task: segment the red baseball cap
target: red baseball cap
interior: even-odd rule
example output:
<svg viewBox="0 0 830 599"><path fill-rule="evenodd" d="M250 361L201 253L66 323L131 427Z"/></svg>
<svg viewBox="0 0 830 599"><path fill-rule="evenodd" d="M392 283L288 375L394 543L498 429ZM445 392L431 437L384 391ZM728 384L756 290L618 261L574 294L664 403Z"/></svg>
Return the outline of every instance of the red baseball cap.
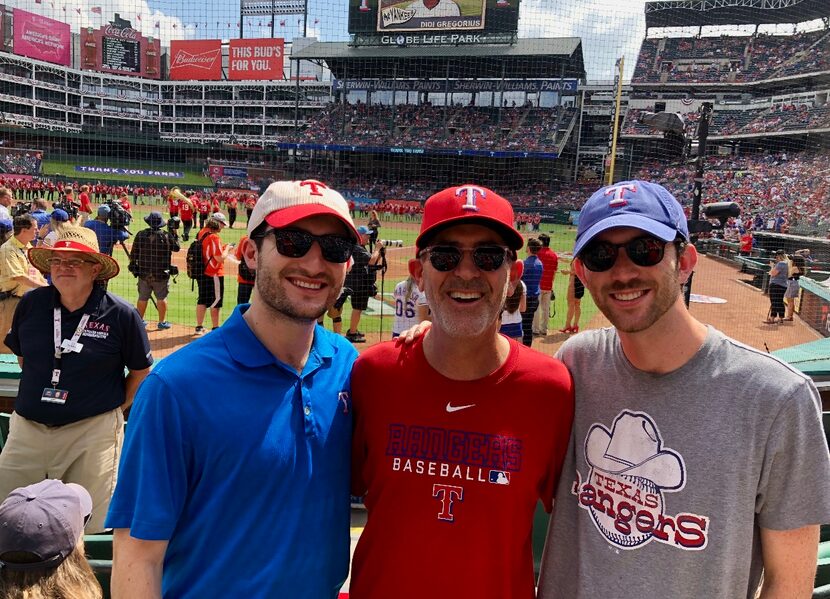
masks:
<svg viewBox="0 0 830 599"><path fill-rule="evenodd" d="M508 201L491 190L474 184L465 184L460 186L447 188L431 196L426 202L420 232L416 242L417 249L423 249L431 236L448 227L461 224L479 224L493 229L502 235L508 247L514 250L520 249L524 243L522 236L514 227L514 213L511 205Z"/></svg>

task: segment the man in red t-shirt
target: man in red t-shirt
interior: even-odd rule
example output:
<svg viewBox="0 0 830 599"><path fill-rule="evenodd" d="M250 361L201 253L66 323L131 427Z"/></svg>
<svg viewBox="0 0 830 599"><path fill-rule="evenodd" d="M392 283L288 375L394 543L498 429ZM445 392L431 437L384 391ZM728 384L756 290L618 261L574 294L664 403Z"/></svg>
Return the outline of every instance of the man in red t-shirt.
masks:
<svg viewBox="0 0 830 599"><path fill-rule="evenodd" d="M191 198L195 200L195 206L198 206L199 226L202 228L206 227L206 224L210 216L211 202L207 197L203 197L198 194L194 194Z"/></svg>
<svg viewBox="0 0 830 599"><path fill-rule="evenodd" d="M89 189L90 189L88 185L82 185L78 199L80 205L78 209L81 214L79 224L83 224L92 213L91 200L90 202Z"/></svg>
<svg viewBox="0 0 830 599"><path fill-rule="evenodd" d="M238 200L235 194L230 194L225 200L225 204L227 212L228 212L229 226L232 230L237 217L237 212ZM241 241L240 244L241 247Z"/></svg>
<svg viewBox="0 0 830 599"><path fill-rule="evenodd" d="M542 233L537 237L542 244L542 248L536 254L543 266L543 273L540 282L540 292L539 307L535 313L532 328L533 335L538 336L546 336L550 317L550 304L553 297L553 285L558 266L558 257L554 251L550 248L550 236L546 233Z"/></svg>
<svg viewBox="0 0 830 599"><path fill-rule="evenodd" d="M508 201L489 190L473 184L440 191L427 200L417 246L418 256L409 262L409 271L428 298L433 318L432 329L409 347L381 342L362 353L354 367L351 386L354 415L352 493L364 496L369 518L354 553L350 594L359 599L417 599L441 597L532 599L535 595L531 534L535 508L540 499L549 512L567 450L573 413L573 384L564 364L499 334L499 319L507 296L520 282L517 254L524 240L513 227L513 211Z"/></svg>
<svg viewBox="0 0 830 599"><path fill-rule="evenodd" d="M181 220L182 228L182 237L183 241L188 241L189 239L190 232L193 226L194 214L194 207L192 202L188 199L179 201L179 216Z"/></svg>
<svg viewBox="0 0 830 599"><path fill-rule="evenodd" d="M178 188L173 188L168 192L167 197L170 218L179 216L179 197L180 193Z"/></svg>
<svg viewBox="0 0 830 599"><path fill-rule="evenodd" d="M197 279L198 291L196 318L197 325L195 335L200 336L206 333L203 323L208 307L210 311L211 322L213 330L219 327L220 311L223 304L224 290L224 262L234 245L222 244L219 234L228 223L226 217L220 213L215 213L207 220L204 228L199 231L196 238L202 240L202 252L203 262L205 266L204 275Z"/></svg>

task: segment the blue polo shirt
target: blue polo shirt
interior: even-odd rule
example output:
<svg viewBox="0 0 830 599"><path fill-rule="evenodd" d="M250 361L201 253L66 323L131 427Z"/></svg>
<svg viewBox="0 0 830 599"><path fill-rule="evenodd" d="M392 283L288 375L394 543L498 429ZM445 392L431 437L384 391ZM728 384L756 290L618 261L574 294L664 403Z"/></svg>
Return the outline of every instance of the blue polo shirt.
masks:
<svg viewBox="0 0 830 599"><path fill-rule="evenodd" d="M529 255L524 261L524 270L522 276L522 281L524 281L527 287L527 296L534 297L539 296L541 292L540 285L543 272L543 267L542 263L536 255Z"/></svg>
<svg viewBox="0 0 830 599"><path fill-rule="evenodd" d="M96 220L89 220L83 226L94 231L98 240L99 248L100 252L107 255L112 255L114 245L119 242L124 241L130 236L126 231L113 228L106 223Z"/></svg>
<svg viewBox="0 0 830 599"><path fill-rule="evenodd" d="M161 361L140 387L130 417L116 488L106 523L107 527L130 528L132 537L148 540L168 540L162 584L163 597L199 598L223 595L242 597L336 598L349 570L349 492L351 421L350 374L357 353L350 343L318 326L308 360L301 374L276 359L255 336L241 315L249 306L243 304L220 329L192 343Z"/></svg>

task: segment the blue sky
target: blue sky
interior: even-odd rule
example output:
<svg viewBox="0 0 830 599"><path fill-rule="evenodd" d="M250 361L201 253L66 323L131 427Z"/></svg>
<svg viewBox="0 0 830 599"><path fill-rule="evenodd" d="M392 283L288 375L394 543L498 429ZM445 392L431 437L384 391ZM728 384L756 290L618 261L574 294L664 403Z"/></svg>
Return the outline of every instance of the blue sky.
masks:
<svg viewBox="0 0 830 599"><path fill-rule="evenodd" d="M644 19L644 0L521 0L519 31L520 37L580 37L583 41L583 52L589 80L613 80L616 57L624 56L626 60L626 79L631 76L640 44L645 34ZM118 13L147 35L160 36L164 45L171 39L221 38L226 39L238 37L239 0L40 0L1 0L8 6L21 8L71 23L74 32L81 27L98 26L110 20ZM308 0L308 34L324 41L340 41L348 39L347 26L348 0ZM303 31L297 16L277 17L276 36L289 40ZM269 37L271 32L265 16L246 19L245 38ZM91 13L92 7L101 7L101 14ZM789 34L791 28L781 30Z"/></svg>

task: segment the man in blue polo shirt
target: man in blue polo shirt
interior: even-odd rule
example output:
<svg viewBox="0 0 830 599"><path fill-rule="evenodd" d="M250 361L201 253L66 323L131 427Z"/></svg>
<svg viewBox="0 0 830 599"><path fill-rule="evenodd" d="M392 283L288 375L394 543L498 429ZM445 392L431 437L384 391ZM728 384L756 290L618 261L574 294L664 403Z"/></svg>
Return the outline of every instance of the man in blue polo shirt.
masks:
<svg viewBox="0 0 830 599"><path fill-rule="evenodd" d="M351 431L350 371L357 352L347 341L315 324L339 295L358 236L343 197L316 180L272 183L257 203L248 224L248 238L242 250L243 260L258 273L250 305L238 306L224 326L171 355L156 367L139 391L131 415L118 484L107 522L114 532L113 595L121 598L159 596L181 598L226 595L238 597L336 598L349 569L349 447ZM193 385L194 364L205 377L202 385Z"/></svg>

